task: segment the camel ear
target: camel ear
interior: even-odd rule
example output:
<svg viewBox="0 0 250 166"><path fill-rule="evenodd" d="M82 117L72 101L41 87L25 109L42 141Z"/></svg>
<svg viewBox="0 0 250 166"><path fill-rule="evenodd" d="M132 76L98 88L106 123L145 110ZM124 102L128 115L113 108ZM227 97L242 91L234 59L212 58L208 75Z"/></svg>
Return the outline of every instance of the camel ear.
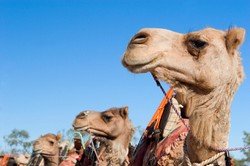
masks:
<svg viewBox="0 0 250 166"><path fill-rule="evenodd" d="M128 107L127 106L125 107L120 108L119 112L122 118L126 119L128 116Z"/></svg>
<svg viewBox="0 0 250 166"><path fill-rule="evenodd" d="M56 136L56 138L59 142L61 140L62 136L59 132Z"/></svg>
<svg viewBox="0 0 250 166"><path fill-rule="evenodd" d="M233 54L236 49L238 49L239 46L243 43L245 35L245 29L241 28L232 28L227 31L226 38L226 45L227 49L230 54Z"/></svg>

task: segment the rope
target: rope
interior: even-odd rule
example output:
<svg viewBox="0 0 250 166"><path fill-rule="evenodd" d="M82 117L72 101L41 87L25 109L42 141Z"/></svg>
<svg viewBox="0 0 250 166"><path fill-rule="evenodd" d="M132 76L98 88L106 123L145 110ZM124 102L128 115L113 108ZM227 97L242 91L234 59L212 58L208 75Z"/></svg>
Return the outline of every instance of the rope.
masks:
<svg viewBox="0 0 250 166"><path fill-rule="evenodd" d="M154 76L151 72L151 74L153 77L155 81L157 86L159 86L164 95L165 96L166 96L166 92L162 86L160 82L156 77L157 76Z"/></svg>
<svg viewBox="0 0 250 166"><path fill-rule="evenodd" d="M222 152L218 153L210 158L200 163L194 163L192 164L190 160L186 154L185 155L185 160L187 165L190 166L204 166L211 163L216 160L220 157L225 154L225 152Z"/></svg>
<svg viewBox="0 0 250 166"><path fill-rule="evenodd" d="M216 155L215 155L211 157L206 160L205 160L200 163L191 163L190 158L189 160L188 154L186 142L186 141L185 139L184 146L184 160L186 163L186 165L191 166L204 166L213 162L226 153L224 152L217 153Z"/></svg>
<svg viewBox="0 0 250 166"><path fill-rule="evenodd" d="M100 160L99 161L99 157L96 150L93 140L94 137L92 136L91 135L89 139L91 144L91 145L96 157L97 161L98 164ZM78 135L80 138L83 149L85 149L83 138L82 133L78 131L75 131L74 134ZM89 134L91 134L90 132Z"/></svg>
<svg viewBox="0 0 250 166"><path fill-rule="evenodd" d="M96 156L97 160L97 162L96 160L97 164L100 162L99 157L96 150L93 140L93 137L91 137L90 141L92 145L93 150Z"/></svg>
<svg viewBox="0 0 250 166"><path fill-rule="evenodd" d="M187 161L188 166L204 166L211 163L216 160L220 157L225 154L225 152L222 152L218 153L210 158L200 163L193 163L193 165L187 155L185 155L186 163Z"/></svg>
<svg viewBox="0 0 250 166"><path fill-rule="evenodd" d="M181 116L172 102L172 100L171 99L177 94L174 93L171 97L171 98L168 98L166 97L166 98L170 104L173 108L175 112L178 116L187 129L190 130L190 127L186 124L184 120ZM165 90L157 78L151 73L151 74L153 77L155 81L157 86L160 87L160 88L164 95L164 96L168 96L166 95L166 91ZM171 89L173 89L172 87Z"/></svg>
<svg viewBox="0 0 250 166"><path fill-rule="evenodd" d="M83 145L85 145L83 140L83 136L82 136L81 132L77 131L74 131L74 135L78 135L79 137L77 138L80 138L81 142L82 148L85 149L85 146Z"/></svg>
<svg viewBox="0 0 250 166"><path fill-rule="evenodd" d="M226 148L213 148L213 147L210 149L220 152L225 152L234 151L245 150L250 149L250 146L245 146L243 147Z"/></svg>

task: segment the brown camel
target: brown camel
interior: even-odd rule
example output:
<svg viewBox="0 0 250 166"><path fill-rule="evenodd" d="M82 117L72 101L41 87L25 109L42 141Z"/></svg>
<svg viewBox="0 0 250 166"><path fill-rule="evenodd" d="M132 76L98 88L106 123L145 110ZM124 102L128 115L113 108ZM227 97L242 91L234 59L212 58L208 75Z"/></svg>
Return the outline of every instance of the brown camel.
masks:
<svg viewBox="0 0 250 166"><path fill-rule="evenodd" d="M124 107L120 108L112 108L107 110L103 112L89 111L84 111L77 115L74 121L73 126L75 130L87 132L94 136L94 143L100 143L99 147L97 147L97 151L98 159L96 159L99 165L126 165L129 163L128 158L130 142L134 131L133 125L132 124L128 117L128 107ZM96 161L86 162L83 156L81 162L85 165L91 165Z"/></svg>
<svg viewBox="0 0 250 166"><path fill-rule="evenodd" d="M225 31L208 28L198 31L185 34L178 33L168 30L151 28L153 29L143 29L131 39L123 58L122 62L125 67L132 72L137 73L141 73L150 72L158 78L168 83L174 88L177 93L176 100L185 107L181 110L185 112L185 116L189 118L190 127L190 131L186 139L185 156L185 163L200 163L220 153L215 149L228 147L228 143L230 126L230 108L233 97L237 89L243 80L244 73L238 48L242 44L245 34L245 30L241 28L232 28ZM209 163L221 165L225 165L224 155L218 159Z"/></svg>
<svg viewBox="0 0 250 166"><path fill-rule="evenodd" d="M60 134L56 135L52 134L48 133L50 134L43 135L36 140L33 145L33 150L35 154L38 154L42 156L44 160L44 165L47 166L58 166L59 164L59 149L60 149L59 145L61 137L61 135Z"/></svg>

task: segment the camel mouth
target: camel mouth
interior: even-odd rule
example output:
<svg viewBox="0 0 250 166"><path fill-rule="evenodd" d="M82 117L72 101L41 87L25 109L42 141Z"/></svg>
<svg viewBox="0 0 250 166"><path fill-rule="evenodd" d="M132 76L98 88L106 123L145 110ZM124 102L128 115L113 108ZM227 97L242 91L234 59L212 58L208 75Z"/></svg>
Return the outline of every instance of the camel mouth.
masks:
<svg viewBox="0 0 250 166"><path fill-rule="evenodd" d="M100 143L109 141L109 138L101 136L95 136L94 139L95 142L99 142Z"/></svg>
<svg viewBox="0 0 250 166"><path fill-rule="evenodd" d="M42 153L42 149L35 149L32 151L36 154L41 154Z"/></svg>
<svg viewBox="0 0 250 166"><path fill-rule="evenodd" d="M89 127L87 126L73 126L74 128L74 130L82 132L85 131L87 131Z"/></svg>
<svg viewBox="0 0 250 166"><path fill-rule="evenodd" d="M33 150L33 153L37 155L41 155L51 157L55 156L57 154L53 153L47 152L41 149L35 149L37 150Z"/></svg>
<svg viewBox="0 0 250 166"><path fill-rule="evenodd" d="M103 137L107 138L109 137L108 133L105 133L107 132L101 130L101 129L92 128L88 126L74 126L74 130L85 133L87 133L96 137Z"/></svg>
<svg viewBox="0 0 250 166"><path fill-rule="evenodd" d="M124 67L125 67L130 71L134 73L144 73L152 70L156 65L156 63L158 58L157 57L155 58L143 63L131 63L126 61L125 58L123 59L122 63Z"/></svg>
<svg viewBox="0 0 250 166"><path fill-rule="evenodd" d="M102 129L97 129L91 128L87 130L88 133L96 137L102 137L109 138L109 134L104 131L100 130Z"/></svg>

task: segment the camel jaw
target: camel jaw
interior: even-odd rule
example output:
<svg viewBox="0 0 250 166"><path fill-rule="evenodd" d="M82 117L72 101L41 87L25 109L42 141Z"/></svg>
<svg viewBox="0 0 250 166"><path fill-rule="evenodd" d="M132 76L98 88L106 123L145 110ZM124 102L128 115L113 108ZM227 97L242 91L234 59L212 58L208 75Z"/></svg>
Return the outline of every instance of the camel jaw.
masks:
<svg viewBox="0 0 250 166"><path fill-rule="evenodd" d="M133 60L128 60L127 61L126 56L129 56L125 54L123 59L122 62L123 66L129 70L130 72L135 73L144 73L152 71L157 65L157 59L159 58L156 58L150 59L142 63L141 62L139 63L131 61Z"/></svg>
<svg viewBox="0 0 250 166"><path fill-rule="evenodd" d="M52 154L48 152L46 152L41 149L38 149L33 151L36 155L38 154L43 155L48 157L52 157L56 155L57 154L53 153Z"/></svg>
<svg viewBox="0 0 250 166"><path fill-rule="evenodd" d="M96 137L105 138L109 138L109 135L105 132L100 129L90 128L92 127L86 126L81 126L77 127L79 126L74 126L74 130L85 133L87 133Z"/></svg>
<svg viewBox="0 0 250 166"><path fill-rule="evenodd" d="M74 130L82 132L86 131L85 132L87 131L89 127L87 126L74 126Z"/></svg>
<svg viewBox="0 0 250 166"><path fill-rule="evenodd" d="M36 154L41 154L42 153L42 149L36 149L32 151Z"/></svg>

